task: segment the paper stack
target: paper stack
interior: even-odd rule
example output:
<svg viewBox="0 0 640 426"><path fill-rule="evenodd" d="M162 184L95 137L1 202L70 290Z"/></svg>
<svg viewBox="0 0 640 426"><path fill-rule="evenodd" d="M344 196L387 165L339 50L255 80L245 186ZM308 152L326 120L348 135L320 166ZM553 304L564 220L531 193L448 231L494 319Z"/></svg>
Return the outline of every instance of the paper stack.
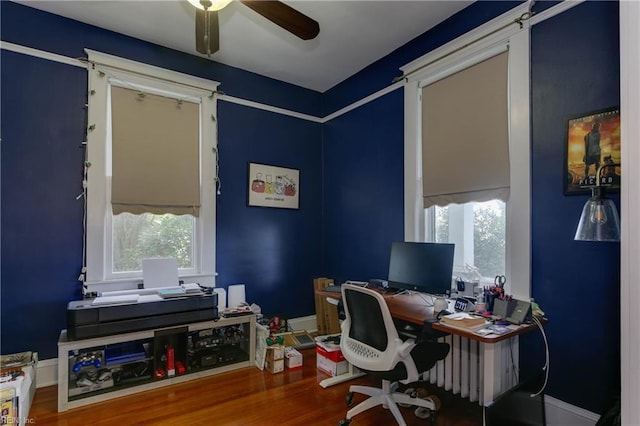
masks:
<svg viewBox="0 0 640 426"><path fill-rule="evenodd" d="M461 312L448 315L446 315L441 318L441 322L445 325L464 329L472 330L484 327L488 322L484 318L475 316L471 316L470 314Z"/></svg>

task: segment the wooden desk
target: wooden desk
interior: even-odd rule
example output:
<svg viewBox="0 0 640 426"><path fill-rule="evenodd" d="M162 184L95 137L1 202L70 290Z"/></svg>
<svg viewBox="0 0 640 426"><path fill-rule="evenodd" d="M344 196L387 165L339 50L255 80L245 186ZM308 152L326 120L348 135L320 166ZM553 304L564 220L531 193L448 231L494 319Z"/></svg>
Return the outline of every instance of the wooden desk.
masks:
<svg viewBox="0 0 640 426"><path fill-rule="evenodd" d="M409 293L395 294L383 294L384 297L391 314L394 318L402 320L418 325L423 325L425 320L433 319L436 315L433 310L433 306L428 306L430 296L413 292ZM534 324L525 324L517 327L513 327L513 331L502 335L481 336L470 331L448 326L442 323L432 323L433 329L465 337L483 343L496 343L533 330L538 327ZM341 293L319 291L318 293L325 297L337 299L341 298ZM453 308L449 310L453 313Z"/></svg>
<svg viewBox="0 0 640 426"><path fill-rule="evenodd" d="M428 302L424 298L425 296L414 292L409 294L388 295L384 295L385 300L392 316L399 319L416 324L422 325L424 321L436 317L432 306L427 306ZM483 343L496 343L533 330L537 329L536 324L524 324L513 328L511 332L501 335L481 336L470 331L448 326L443 323L432 323L433 329L465 337ZM453 313L453 308L449 310Z"/></svg>
<svg viewBox="0 0 640 426"><path fill-rule="evenodd" d="M441 323L433 323L431 328L451 334L441 339L452 347L448 357L441 361L428 373L429 381L481 405L485 405L499 395L517 384L517 375L512 369L518 370L518 335L538 329L535 324L527 324L519 326L512 326L513 331L500 335L480 336L468 330L451 327ZM391 314L395 318L422 326L426 320L436 318L428 295L412 292L384 296ZM318 292L326 297L341 298L341 293ZM453 312L452 305L449 310Z"/></svg>

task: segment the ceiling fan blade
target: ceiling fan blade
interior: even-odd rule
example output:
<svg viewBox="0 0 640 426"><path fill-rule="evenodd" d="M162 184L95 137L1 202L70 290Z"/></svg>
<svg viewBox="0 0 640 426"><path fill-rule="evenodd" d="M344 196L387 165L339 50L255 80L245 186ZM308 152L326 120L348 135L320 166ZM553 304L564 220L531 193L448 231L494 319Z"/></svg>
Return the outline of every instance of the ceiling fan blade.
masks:
<svg viewBox="0 0 640 426"><path fill-rule="evenodd" d="M196 9L195 29L196 49L199 53L210 55L218 51L219 49L219 35L218 12L205 12L204 10Z"/></svg>
<svg viewBox="0 0 640 426"><path fill-rule="evenodd" d="M274 23L300 38L304 40L309 40L315 38L319 33L319 26L318 22L287 5L279 1L265 0L240 0L240 2Z"/></svg>

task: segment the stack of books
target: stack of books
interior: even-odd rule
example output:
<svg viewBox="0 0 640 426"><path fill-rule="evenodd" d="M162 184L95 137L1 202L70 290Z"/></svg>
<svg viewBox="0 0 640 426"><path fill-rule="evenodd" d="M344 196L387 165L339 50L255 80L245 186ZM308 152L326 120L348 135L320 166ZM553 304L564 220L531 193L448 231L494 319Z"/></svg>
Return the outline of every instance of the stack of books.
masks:
<svg viewBox="0 0 640 426"><path fill-rule="evenodd" d="M158 289L157 292L161 297L166 299L169 298L181 297L199 295L204 295L199 285L194 283L189 283L187 284L183 284L177 287L165 288Z"/></svg>
<svg viewBox="0 0 640 426"><path fill-rule="evenodd" d="M483 317L473 316L467 313L463 312L459 312L455 313L441 317L441 322L448 326L464 329L470 330L474 330L485 327L488 323Z"/></svg>

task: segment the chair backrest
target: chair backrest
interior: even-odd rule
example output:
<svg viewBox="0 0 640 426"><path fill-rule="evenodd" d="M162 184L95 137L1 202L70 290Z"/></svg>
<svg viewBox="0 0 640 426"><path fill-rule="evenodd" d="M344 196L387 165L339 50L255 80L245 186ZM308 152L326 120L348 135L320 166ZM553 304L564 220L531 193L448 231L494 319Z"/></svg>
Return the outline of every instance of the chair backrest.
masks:
<svg viewBox="0 0 640 426"><path fill-rule="evenodd" d="M391 371L399 361L408 354L408 346L415 346L410 343L404 343L399 337L388 308L382 295L377 291L359 286L342 284L342 297L346 317L341 326L342 332L340 346L345 359L355 366L366 371Z"/></svg>

